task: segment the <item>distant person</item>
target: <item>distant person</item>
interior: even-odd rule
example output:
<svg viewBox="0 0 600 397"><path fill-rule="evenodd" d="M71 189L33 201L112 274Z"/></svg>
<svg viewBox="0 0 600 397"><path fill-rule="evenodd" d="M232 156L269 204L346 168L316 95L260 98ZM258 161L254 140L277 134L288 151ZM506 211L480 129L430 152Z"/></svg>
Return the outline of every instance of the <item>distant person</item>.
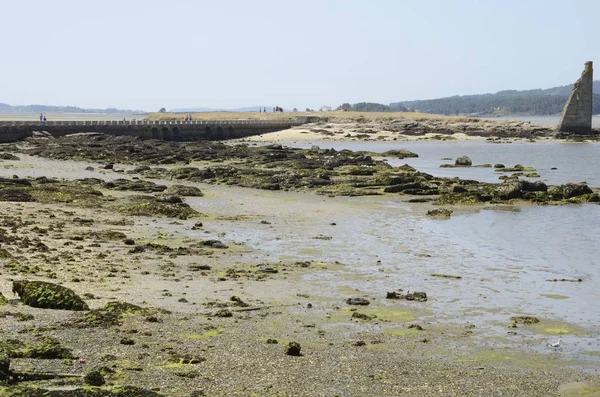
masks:
<svg viewBox="0 0 600 397"><path fill-rule="evenodd" d="M185 122L189 121L188 120L188 115L186 115L185 118Z"/></svg>
<svg viewBox="0 0 600 397"><path fill-rule="evenodd" d="M193 115L189 114L189 121L192 121L192 116Z"/></svg>
<svg viewBox="0 0 600 397"><path fill-rule="evenodd" d="M40 113L39 119L41 120L39 121L43 121L44 115L43 117L43 113Z"/></svg>
<svg viewBox="0 0 600 397"><path fill-rule="evenodd" d="M47 121L46 116L43 116L43 120L44 122Z"/></svg>

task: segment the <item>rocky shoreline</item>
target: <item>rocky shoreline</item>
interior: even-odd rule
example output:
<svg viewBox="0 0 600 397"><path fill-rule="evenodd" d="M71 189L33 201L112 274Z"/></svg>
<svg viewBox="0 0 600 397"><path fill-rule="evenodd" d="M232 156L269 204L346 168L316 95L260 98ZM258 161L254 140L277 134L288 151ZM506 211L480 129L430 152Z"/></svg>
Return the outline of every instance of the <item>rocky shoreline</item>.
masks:
<svg viewBox="0 0 600 397"><path fill-rule="evenodd" d="M477 328L459 321L442 326L422 321L430 296L424 292L393 291L379 297L350 290L343 294L317 289L306 276L345 269L346 264L321 261L273 260L256 249L213 230L217 222L248 223L265 228L282 227L246 214L244 207L227 205L234 196L260 209L261 193L279 192L275 199L283 206L292 201L291 192L309 193L298 200L307 208L305 216L314 222L324 212L352 211L334 203L322 203L321 195L337 200L348 196L391 196L428 206L432 216L449 216L456 206L531 203L538 204L599 203L599 193L583 183L554 186L521 178L534 171L522 166L511 167L505 180L498 184L434 177L407 166L391 167L374 153L312 149L298 150L276 144L259 146L204 142L182 143L149 141L90 133L55 139L35 138L26 143L2 145L2 162L16 165L0 174L0 269L0 395L114 396L291 395L355 396L370 395L488 395L567 396L600 391L597 375L574 369L566 370L561 359L514 351L519 360L507 363L492 354L473 353L482 347L469 341ZM75 162L95 177L57 179L51 170L41 170L38 178L20 178L18 166L31 167L28 156ZM192 206L188 202L212 196L223 206ZM404 150L385 153L385 157L402 158L419 155ZM386 129L414 130L418 136L420 128L391 123ZM529 327L533 324L506 318L507 326ZM473 166L467 158L461 158L453 166ZM460 280L459 276L435 274L450 280ZM314 239L327 240L327 234L317 234ZM539 136L529 130L522 137Z"/></svg>

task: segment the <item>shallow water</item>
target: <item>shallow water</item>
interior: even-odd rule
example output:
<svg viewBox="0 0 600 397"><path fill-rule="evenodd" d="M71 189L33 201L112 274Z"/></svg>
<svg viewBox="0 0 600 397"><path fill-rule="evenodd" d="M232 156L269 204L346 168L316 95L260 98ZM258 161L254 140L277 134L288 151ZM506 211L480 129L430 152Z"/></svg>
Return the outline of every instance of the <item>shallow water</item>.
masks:
<svg viewBox="0 0 600 397"><path fill-rule="evenodd" d="M400 202L388 196L376 198L334 198L306 197L289 201L290 194L283 193L279 200L275 194L256 205L245 199L242 209L248 214L263 214L255 222L211 224L212 230L225 233L228 240L240 241L269 255L272 260L296 260L339 261L345 265L343 270L313 273L307 277L314 289L310 294L334 294L338 291L356 290L356 295L365 294L386 305L407 305L432 311L417 319L435 324L474 324L477 335L472 338L489 346L546 352L545 342L558 338L544 329L564 330L560 356L583 362L598 363L600 357L589 354L600 349L598 326L600 322L600 265L596 249L600 242L600 205L571 205L556 207L528 206L520 208L458 211L448 220L431 219L423 215L428 207ZM386 292L398 289L424 291L431 297L428 303L398 303L384 300ZM516 337L507 334L511 316L534 315L543 320L539 327L519 326ZM235 200L220 204L202 199L193 199L191 205L219 211L219 206L239 205ZM462 276L460 280L431 277L432 272ZM546 281L557 278L583 278L580 283ZM259 219L270 221L271 225L258 227ZM317 236L332 237L321 241ZM320 206L314 203L325 200Z"/></svg>
<svg viewBox="0 0 600 397"><path fill-rule="evenodd" d="M440 168L440 164L452 164L457 157L465 155L471 159L474 165L503 163L506 167L512 167L517 164L535 168L543 181L549 184L558 184L585 181L591 186L600 188L600 143L526 142L499 144L477 141L441 142L437 141L427 142L339 142L329 141L312 143L300 142L288 143L288 146L307 148L316 145L322 148L361 150L381 153L389 150L404 148L418 154L419 158L388 159L389 164L396 166L407 164L432 175L442 177L457 177L488 182L502 182L497 178L504 173L498 173L492 168ZM443 158L450 158L453 160L440 160Z"/></svg>

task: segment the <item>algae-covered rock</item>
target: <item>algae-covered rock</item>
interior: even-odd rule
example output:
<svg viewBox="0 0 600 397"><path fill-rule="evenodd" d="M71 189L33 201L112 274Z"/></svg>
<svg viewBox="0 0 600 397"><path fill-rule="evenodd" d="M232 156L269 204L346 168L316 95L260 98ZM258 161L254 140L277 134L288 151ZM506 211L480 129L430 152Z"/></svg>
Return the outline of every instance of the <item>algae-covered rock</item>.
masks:
<svg viewBox="0 0 600 397"><path fill-rule="evenodd" d="M104 376L98 371L93 370L88 373L84 376L84 383L91 386L102 386L105 382Z"/></svg>
<svg viewBox="0 0 600 397"><path fill-rule="evenodd" d="M143 215L148 216L161 215L183 219L185 219L200 214L185 203L179 202L172 203L173 200L168 200L151 196L138 195L140 196L132 196L128 198L129 202L116 208L118 211L124 213L131 215Z"/></svg>
<svg viewBox="0 0 600 397"><path fill-rule="evenodd" d="M2 293L0 291L0 306L6 305L8 302L8 300L4 297Z"/></svg>
<svg viewBox="0 0 600 397"><path fill-rule="evenodd" d="M366 299L360 297L356 297L354 298L348 298L346 302L347 304L352 305L358 305L365 306L370 304L370 302Z"/></svg>
<svg viewBox="0 0 600 397"><path fill-rule="evenodd" d="M0 201L15 202L31 202L36 200L30 195L28 191L22 189L14 188L5 188L0 190Z"/></svg>
<svg viewBox="0 0 600 397"><path fill-rule="evenodd" d="M121 320L124 314L137 314L147 316L158 310L147 309L134 304L120 301L113 301L106 304L103 308L91 310L73 322L75 326L83 328L90 327L106 327L117 326L121 324Z"/></svg>
<svg viewBox="0 0 600 397"><path fill-rule="evenodd" d="M56 284L40 281L18 280L20 281L13 281L13 292L19 295L21 302L32 307L79 311L84 310L89 310L88 305L76 294L71 290L65 287Z"/></svg>
<svg viewBox="0 0 600 397"><path fill-rule="evenodd" d="M285 354L293 356L299 356L301 352L301 347L299 343L292 341L287 344L284 349Z"/></svg>
<svg viewBox="0 0 600 397"><path fill-rule="evenodd" d="M531 316L514 316L510 318L516 325L517 323L524 324L535 324L540 322L540 321L537 317Z"/></svg>
<svg viewBox="0 0 600 397"><path fill-rule="evenodd" d="M20 340L10 339L0 341L0 351L2 351L11 358L24 358L47 359L71 359L75 358L70 349L63 347L57 339L50 337L48 337L38 342L24 342Z"/></svg>
<svg viewBox="0 0 600 397"><path fill-rule="evenodd" d="M554 186L548 191L553 197L555 199L570 199L575 197L582 196L588 194L592 194L593 192L586 183L570 183L558 186Z"/></svg>
<svg viewBox="0 0 600 397"><path fill-rule="evenodd" d="M176 184L168 187L165 191L166 194L181 196L200 197L204 195L200 189L194 186L189 186Z"/></svg>
<svg viewBox="0 0 600 397"><path fill-rule="evenodd" d="M442 208L435 208L429 211L428 210L427 215L433 217L442 217L449 218L451 215L453 211L448 209Z"/></svg>

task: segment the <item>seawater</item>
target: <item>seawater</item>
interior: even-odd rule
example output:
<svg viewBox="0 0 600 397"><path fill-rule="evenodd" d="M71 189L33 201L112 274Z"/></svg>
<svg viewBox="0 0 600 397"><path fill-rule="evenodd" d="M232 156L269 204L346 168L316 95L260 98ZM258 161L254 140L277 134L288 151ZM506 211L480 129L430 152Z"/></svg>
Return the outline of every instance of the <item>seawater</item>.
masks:
<svg viewBox="0 0 600 397"><path fill-rule="evenodd" d="M400 287L431 292L436 322L463 320L476 325L483 334L498 336L498 345L544 351L543 339L554 340L558 337L545 334L543 327L535 334L522 325L513 340L507 337L507 325L512 315L532 315L563 324L545 327L551 333L568 324L580 329L565 331L561 355L572 359L598 363L600 313L600 205L592 204L553 206L526 205L456 210L450 219L433 219L423 216L425 208L405 203L390 195L378 209L367 206L350 219L339 220L334 240L342 241L336 244L319 243L329 259L355 263L356 271L373 276L368 283L357 281L353 287L384 293ZM535 167L543 180L549 184L585 181L591 186L600 186L600 144L560 143L556 142L496 144L473 142L315 142L319 147L380 152L404 148L419 154L419 158L387 159L392 165L409 164L420 170L434 175L497 182L499 174L492 168L439 168L440 164L454 162L440 159L468 155L475 164L489 163L518 164ZM461 281L429 277L430 273L443 273L462 276ZM275 248L293 254L295 245L282 242ZM372 264L375 259L381 260L381 266L388 276L379 276L380 269ZM579 279L583 282L553 282L549 279ZM311 147L313 143L289 143L295 147ZM327 282L335 286L335 276Z"/></svg>
<svg viewBox="0 0 600 397"><path fill-rule="evenodd" d="M511 120L528 121L532 123L547 126L557 126L560 119L560 115L536 116L516 116L511 116L489 117L477 117L479 118L493 120ZM592 117L592 128L600 128L600 115L596 115Z"/></svg>

